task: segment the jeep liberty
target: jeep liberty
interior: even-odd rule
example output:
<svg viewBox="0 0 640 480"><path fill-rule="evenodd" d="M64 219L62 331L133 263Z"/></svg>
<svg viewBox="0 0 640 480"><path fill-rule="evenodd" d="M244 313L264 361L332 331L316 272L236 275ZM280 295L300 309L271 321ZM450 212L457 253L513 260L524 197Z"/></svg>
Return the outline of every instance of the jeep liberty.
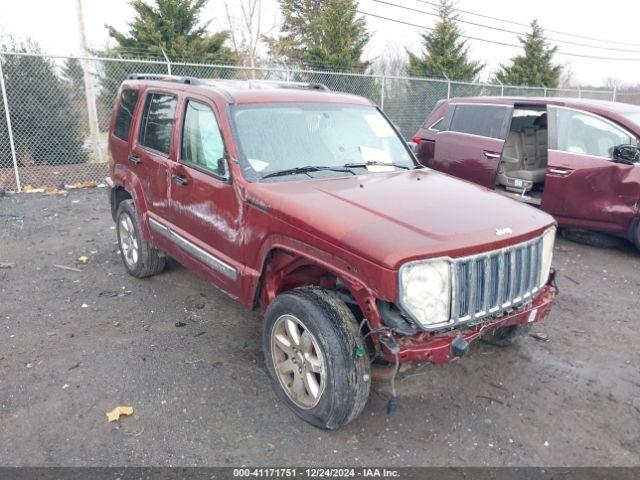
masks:
<svg viewBox="0 0 640 480"><path fill-rule="evenodd" d="M161 273L169 256L264 317L262 338L265 361L276 395L303 419L320 428L335 429L355 419L368 401L372 361L385 363L393 373L391 406L395 404L394 376L400 363L415 361L442 364L462 356L476 338L498 346L508 345L549 314L556 293L551 266L556 224L548 214L487 189L420 166L409 147L379 108L366 98L327 91L324 85L246 81L224 81L133 74L122 83L112 117L109 138L108 192L123 264L132 276L142 278Z"/></svg>

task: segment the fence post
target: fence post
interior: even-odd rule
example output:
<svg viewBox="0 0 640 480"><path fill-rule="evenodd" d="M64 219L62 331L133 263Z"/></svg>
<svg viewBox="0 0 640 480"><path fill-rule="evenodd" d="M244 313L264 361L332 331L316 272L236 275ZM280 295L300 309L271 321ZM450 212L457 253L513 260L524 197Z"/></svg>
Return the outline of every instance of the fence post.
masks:
<svg viewBox="0 0 640 480"><path fill-rule="evenodd" d="M6 88L2 66L2 62L0 59L0 89L2 90L2 94L6 119L6 124L7 128L14 170L17 191L22 192L18 168L17 157L13 135L12 127L11 123L9 106Z"/></svg>
<svg viewBox="0 0 640 480"><path fill-rule="evenodd" d="M386 76L383 74L381 77L381 94L380 107L383 111L384 109L385 89L386 80Z"/></svg>
<svg viewBox="0 0 640 480"><path fill-rule="evenodd" d="M614 84L613 88L612 97L612 101L615 102L616 102L617 90L617 85Z"/></svg>
<svg viewBox="0 0 640 480"><path fill-rule="evenodd" d="M501 96L504 96L504 85L500 80L496 79L496 81L500 84L501 88Z"/></svg>
<svg viewBox="0 0 640 480"><path fill-rule="evenodd" d="M577 88L578 92L578 98L582 98L582 92L580 87Z"/></svg>
<svg viewBox="0 0 640 480"><path fill-rule="evenodd" d="M543 90L544 94L543 92L544 97L547 97L547 87L545 86L543 86Z"/></svg>
<svg viewBox="0 0 640 480"><path fill-rule="evenodd" d="M169 76L171 76L172 75L171 64L169 57L168 57L163 49L161 49L161 51L164 57L167 64L167 71Z"/></svg>

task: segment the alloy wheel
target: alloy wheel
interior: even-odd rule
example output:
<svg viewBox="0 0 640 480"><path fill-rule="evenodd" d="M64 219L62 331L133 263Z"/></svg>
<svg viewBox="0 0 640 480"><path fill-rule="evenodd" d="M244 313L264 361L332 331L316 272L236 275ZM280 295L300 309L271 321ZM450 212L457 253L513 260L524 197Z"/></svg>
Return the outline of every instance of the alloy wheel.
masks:
<svg viewBox="0 0 640 480"><path fill-rule="evenodd" d="M325 388L327 368L325 360L316 338L300 319L290 314L279 316L271 330L271 354L277 377L283 389L291 400L299 407L303 409L310 409L316 406L320 399Z"/></svg>

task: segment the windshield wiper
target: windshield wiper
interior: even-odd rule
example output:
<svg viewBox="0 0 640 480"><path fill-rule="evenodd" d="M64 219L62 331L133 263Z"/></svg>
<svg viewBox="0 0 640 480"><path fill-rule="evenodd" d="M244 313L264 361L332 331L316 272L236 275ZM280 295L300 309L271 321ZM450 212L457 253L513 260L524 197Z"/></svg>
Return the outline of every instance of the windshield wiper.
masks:
<svg viewBox="0 0 640 480"><path fill-rule="evenodd" d="M347 168L338 166L334 167L328 166L302 166L298 167L271 172L261 176L262 179L273 177L290 175L299 174L318 171L326 171L326 170L344 173L350 173L354 175L356 174Z"/></svg>
<svg viewBox="0 0 640 480"><path fill-rule="evenodd" d="M368 161L366 162L356 162L344 164L343 167L350 168L365 168L369 166L389 166L403 169L410 170L415 168L415 166L411 167L406 165L393 162L389 163L380 161Z"/></svg>

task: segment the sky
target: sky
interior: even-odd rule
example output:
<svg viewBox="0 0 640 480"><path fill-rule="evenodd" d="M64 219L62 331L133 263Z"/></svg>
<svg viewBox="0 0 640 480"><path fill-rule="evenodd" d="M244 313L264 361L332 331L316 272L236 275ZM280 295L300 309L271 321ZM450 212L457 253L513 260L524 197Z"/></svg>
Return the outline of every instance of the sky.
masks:
<svg viewBox="0 0 640 480"><path fill-rule="evenodd" d="M586 58L557 54L556 61L569 71L574 84L597 86L605 85L609 78L617 79L627 85L640 84L640 38L638 23L640 16L640 1L610 0L604 4L581 0L537 0L533 2L523 2L499 0L458 0L457 8L471 12L524 24L536 17L547 32L548 38L558 41L559 52L593 56L636 59L627 61ZM44 52L58 55L77 54L81 51L79 39L75 0L0 0L0 40L6 40L7 34L21 40L28 37L36 41ZM397 7L373 0L359 0L359 11L419 25L414 27L369 16L365 16L372 38L365 51L365 58L373 59L392 54L403 54L406 48L417 53L420 49L420 33L433 26L437 20L434 16ZM520 52L519 48L483 42L477 39L486 39L498 42L518 45L516 34L497 30L496 28L525 33L526 27L468 14L460 13L460 20L486 25L492 28L461 23L462 34L477 38L468 41L470 58L483 62L486 66L481 76L486 79L498 68ZM100 49L110 44L105 24L109 24L125 31L134 13L127 0L82 0L89 48ZM211 31L228 29L222 0L210 0L203 14L203 19L211 19ZM263 0L262 25L276 33L281 20L276 0ZM419 0L383 0L390 3L433 13L432 0L427 2ZM592 40L554 33L549 30L596 38ZM238 8L236 0L227 0L233 14ZM563 42L581 43L588 46L567 44Z"/></svg>

